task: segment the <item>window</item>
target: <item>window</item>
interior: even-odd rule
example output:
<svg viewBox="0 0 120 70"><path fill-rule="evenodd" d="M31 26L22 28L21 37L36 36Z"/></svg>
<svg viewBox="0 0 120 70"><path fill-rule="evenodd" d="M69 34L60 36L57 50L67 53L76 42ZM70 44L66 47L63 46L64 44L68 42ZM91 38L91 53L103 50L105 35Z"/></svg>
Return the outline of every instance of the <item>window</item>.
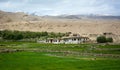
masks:
<svg viewBox="0 0 120 70"><path fill-rule="evenodd" d="M74 40L75 41L76 41L75 37Z"/></svg>

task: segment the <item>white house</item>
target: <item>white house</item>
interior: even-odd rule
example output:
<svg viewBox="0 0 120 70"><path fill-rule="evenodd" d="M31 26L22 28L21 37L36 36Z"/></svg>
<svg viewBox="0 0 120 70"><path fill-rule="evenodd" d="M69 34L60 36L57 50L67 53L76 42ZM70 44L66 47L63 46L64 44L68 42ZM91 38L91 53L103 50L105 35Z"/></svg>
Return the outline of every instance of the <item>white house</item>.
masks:
<svg viewBox="0 0 120 70"><path fill-rule="evenodd" d="M75 44L84 43L89 41L89 38L87 37L83 37L78 34L72 34L67 37L57 38L50 38L46 40L46 43L61 44Z"/></svg>

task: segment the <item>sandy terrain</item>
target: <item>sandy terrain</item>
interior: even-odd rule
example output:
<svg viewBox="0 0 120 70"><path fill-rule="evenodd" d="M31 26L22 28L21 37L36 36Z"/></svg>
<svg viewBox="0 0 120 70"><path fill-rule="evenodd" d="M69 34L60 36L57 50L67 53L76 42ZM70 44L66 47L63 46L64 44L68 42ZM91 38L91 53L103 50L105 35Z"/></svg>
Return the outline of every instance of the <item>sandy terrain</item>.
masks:
<svg viewBox="0 0 120 70"><path fill-rule="evenodd" d="M64 19L52 18L40 17L36 16L32 16L22 13L18 12L20 13L12 13L0 11L0 30L6 30L4 29L11 30L28 31L34 31L39 32L43 31L52 32L70 32L74 33L87 34L101 34L105 32L111 32L115 34L120 35L120 20L118 20L112 19L114 20L106 19L107 20L101 19Z"/></svg>
<svg viewBox="0 0 120 70"><path fill-rule="evenodd" d="M72 20L66 19L49 19L43 18L45 19L41 19L41 21L29 21L29 22L27 21L15 22L1 23L0 25L0 29L16 30L25 31L36 31L40 32L41 31L56 32L70 32L84 34L100 34L104 32L112 32L112 33L120 35L120 20L87 20L89 19L81 20L74 20L70 19Z"/></svg>

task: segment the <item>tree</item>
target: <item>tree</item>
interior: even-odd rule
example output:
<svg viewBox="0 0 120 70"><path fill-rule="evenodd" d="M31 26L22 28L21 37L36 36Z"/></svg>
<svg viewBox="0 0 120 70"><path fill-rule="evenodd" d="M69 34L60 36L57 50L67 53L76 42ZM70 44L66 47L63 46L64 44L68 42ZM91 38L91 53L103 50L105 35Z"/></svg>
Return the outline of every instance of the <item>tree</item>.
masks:
<svg viewBox="0 0 120 70"><path fill-rule="evenodd" d="M56 34L54 32L50 32L52 33L49 33L49 37L52 38L56 38Z"/></svg>
<svg viewBox="0 0 120 70"><path fill-rule="evenodd" d="M0 38L4 40L19 40L26 39L30 39L34 38L32 39L41 38L45 38L43 39L50 38L57 38L62 37L66 34L62 33L58 33L50 32L37 32L23 31L16 31L2 30L4 31L0 31Z"/></svg>
<svg viewBox="0 0 120 70"><path fill-rule="evenodd" d="M48 36L48 33L46 32L41 32L41 36Z"/></svg>
<svg viewBox="0 0 120 70"><path fill-rule="evenodd" d="M107 38L106 37L106 41L112 43L113 42L113 38L111 37Z"/></svg>
<svg viewBox="0 0 120 70"><path fill-rule="evenodd" d="M97 38L97 42L100 43L106 43L107 41L106 42L106 37L104 36L100 36L98 37Z"/></svg>

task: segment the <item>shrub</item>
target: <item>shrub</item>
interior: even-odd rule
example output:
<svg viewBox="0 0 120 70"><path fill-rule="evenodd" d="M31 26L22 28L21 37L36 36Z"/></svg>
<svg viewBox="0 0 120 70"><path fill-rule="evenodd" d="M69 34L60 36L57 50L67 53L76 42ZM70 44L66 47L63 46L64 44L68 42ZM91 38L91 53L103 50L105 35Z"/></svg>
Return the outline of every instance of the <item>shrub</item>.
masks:
<svg viewBox="0 0 120 70"><path fill-rule="evenodd" d="M113 42L113 38L111 36L110 38L106 38L106 41L112 43Z"/></svg>
<svg viewBox="0 0 120 70"><path fill-rule="evenodd" d="M104 36L100 36L98 37L97 38L97 42L100 43L106 43L107 41L106 42L106 37Z"/></svg>
<svg viewBox="0 0 120 70"><path fill-rule="evenodd" d="M97 42L100 43L106 43L107 42L112 43L113 42L113 38L111 37L107 38L104 36L101 36L97 37Z"/></svg>

